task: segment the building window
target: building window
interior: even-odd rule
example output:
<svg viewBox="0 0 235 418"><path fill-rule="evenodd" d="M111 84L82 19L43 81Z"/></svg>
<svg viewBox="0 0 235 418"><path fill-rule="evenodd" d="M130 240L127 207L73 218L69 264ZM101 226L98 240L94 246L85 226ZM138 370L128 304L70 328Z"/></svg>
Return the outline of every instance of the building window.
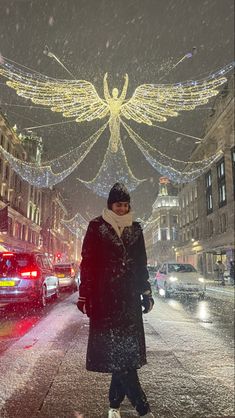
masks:
<svg viewBox="0 0 235 418"><path fill-rule="evenodd" d="M161 218L161 219L162 222L161 222L164 226L166 223L166 217L164 214Z"/></svg>
<svg viewBox="0 0 235 418"><path fill-rule="evenodd" d="M177 215L173 215L173 224L177 224L178 220L178 216Z"/></svg>
<svg viewBox="0 0 235 418"><path fill-rule="evenodd" d="M178 231L176 227L173 227L172 230L172 238L174 241L178 240Z"/></svg>
<svg viewBox="0 0 235 418"><path fill-rule="evenodd" d="M220 225L220 232L222 233L226 232L227 228L227 217L225 213L223 213L220 217L220 221L219 219Z"/></svg>
<svg viewBox="0 0 235 418"><path fill-rule="evenodd" d="M22 240L25 241L26 233L26 225L23 224L22 227Z"/></svg>
<svg viewBox="0 0 235 418"><path fill-rule="evenodd" d="M33 201L34 189L34 188L31 184L30 189L30 200Z"/></svg>
<svg viewBox="0 0 235 418"><path fill-rule="evenodd" d="M205 177L206 189L206 200L207 210L207 214L211 213L213 211L213 207L212 190L212 176L211 169L210 171L206 173Z"/></svg>
<svg viewBox="0 0 235 418"><path fill-rule="evenodd" d="M10 167L6 166L5 171L5 179L8 180L9 178L9 168Z"/></svg>
<svg viewBox="0 0 235 418"><path fill-rule="evenodd" d="M233 179L234 195L234 199L235 197L235 145L231 150L232 166L233 175Z"/></svg>
<svg viewBox="0 0 235 418"><path fill-rule="evenodd" d="M12 218L8 216L8 234L11 236L13 236L13 223Z"/></svg>
<svg viewBox="0 0 235 418"><path fill-rule="evenodd" d="M166 241L167 239L167 229L161 229L161 239L162 241Z"/></svg>
<svg viewBox="0 0 235 418"><path fill-rule="evenodd" d="M217 165L217 173L218 187L218 191L219 207L226 205L226 190L225 171L225 163L224 158L222 158Z"/></svg>
<svg viewBox="0 0 235 418"><path fill-rule="evenodd" d="M208 225L208 234L210 238L213 234L213 221L211 220L209 220Z"/></svg>
<svg viewBox="0 0 235 418"><path fill-rule="evenodd" d="M198 240L199 238L199 229L198 225L195 229L195 239Z"/></svg>

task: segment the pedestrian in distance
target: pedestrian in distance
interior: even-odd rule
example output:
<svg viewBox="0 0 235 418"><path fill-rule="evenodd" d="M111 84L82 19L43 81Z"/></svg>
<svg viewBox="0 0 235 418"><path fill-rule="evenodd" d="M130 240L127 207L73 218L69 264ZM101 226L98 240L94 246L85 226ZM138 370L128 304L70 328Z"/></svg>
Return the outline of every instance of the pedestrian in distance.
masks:
<svg viewBox="0 0 235 418"><path fill-rule="evenodd" d="M86 364L87 370L97 372L112 374L109 392L109 399L110 407L108 413L108 418L121 418L120 407L126 395L140 416L145 417L153 417L147 398L142 388L138 377L137 370L146 364L146 349L142 314L150 312L153 307L154 302L148 277L146 252L142 230L139 222L133 222L133 214L130 207L130 196L125 186L117 182L111 189L108 197L107 206L103 211L102 215L92 220L89 224L83 243L81 269L81 281L79 289L78 309L87 315L90 319Z"/></svg>
<svg viewBox="0 0 235 418"><path fill-rule="evenodd" d="M218 260L216 264L215 273L216 271L217 278L219 282L220 282L222 286L225 286L225 282L224 277L225 267L221 260Z"/></svg>

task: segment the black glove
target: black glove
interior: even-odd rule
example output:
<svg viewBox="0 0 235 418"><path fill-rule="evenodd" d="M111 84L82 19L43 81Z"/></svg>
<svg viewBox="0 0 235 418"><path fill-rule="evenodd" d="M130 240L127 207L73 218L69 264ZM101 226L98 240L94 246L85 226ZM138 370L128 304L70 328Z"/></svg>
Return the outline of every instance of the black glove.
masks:
<svg viewBox="0 0 235 418"><path fill-rule="evenodd" d="M89 300L85 297L79 296L77 303L77 307L82 313L88 315L86 316L90 317L90 305Z"/></svg>
<svg viewBox="0 0 235 418"><path fill-rule="evenodd" d="M141 303L144 308L143 312L144 314L148 313L152 310L154 303L154 299L153 299L151 294L144 294L142 295L142 299Z"/></svg>

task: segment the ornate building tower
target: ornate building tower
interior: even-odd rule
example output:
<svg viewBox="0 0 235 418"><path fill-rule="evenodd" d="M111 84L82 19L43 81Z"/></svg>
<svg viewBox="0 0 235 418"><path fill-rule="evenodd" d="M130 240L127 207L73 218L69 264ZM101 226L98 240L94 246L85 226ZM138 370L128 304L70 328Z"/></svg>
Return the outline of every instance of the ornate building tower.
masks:
<svg viewBox="0 0 235 418"><path fill-rule="evenodd" d="M178 243L178 215L179 205L178 196L176 195L176 191L171 184L168 178L162 176L159 180L159 193L152 207L153 207L152 214L144 226L144 230L148 260L148 264L152 265L156 265L169 259L174 261L175 257L175 252L174 250Z"/></svg>

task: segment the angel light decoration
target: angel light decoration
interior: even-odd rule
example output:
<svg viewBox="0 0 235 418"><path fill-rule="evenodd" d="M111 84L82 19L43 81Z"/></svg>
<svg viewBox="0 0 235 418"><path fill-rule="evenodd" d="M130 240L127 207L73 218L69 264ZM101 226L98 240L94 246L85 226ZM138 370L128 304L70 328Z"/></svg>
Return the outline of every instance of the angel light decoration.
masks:
<svg viewBox="0 0 235 418"><path fill-rule="evenodd" d="M180 111L190 111L201 105L206 104L210 98L218 94L220 87L228 80L224 75L233 68L233 63L198 81L189 81L172 84L143 84L137 87L131 98L126 99L128 84L128 74L125 75L123 88L120 96L118 89L114 87L110 95L108 84L108 74L104 74L104 98L100 98L93 84L84 80L59 80L45 76L39 73L29 73L21 70L8 63L4 62L0 67L0 74L9 80L5 83L15 90L18 95L31 100L33 103L50 107L52 111L62 113L64 117L72 118L79 123L99 119L108 118L110 137L108 148L102 165L97 176L91 181L82 180L86 185L94 190L98 186L101 195L106 195L107 191L112 183L111 172L115 170L115 162L119 161L119 178L126 182L132 190L142 181L135 177L129 167L122 144L120 129L121 125L126 129L128 135L134 142L150 164L163 175L167 175L174 182L190 181L200 175L202 171L219 156L216 154L201 161L196 161L190 164L189 169L184 169L187 162L168 157L152 146L138 135L124 120L131 120L140 124L153 125L157 122L165 122L169 118L178 116ZM181 164L181 169L177 170L173 165L174 163ZM109 179L107 185L104 178L105 174ZM112 161L113 167L109 167ZM83 160L80 158L79 163Z"/></svg>

